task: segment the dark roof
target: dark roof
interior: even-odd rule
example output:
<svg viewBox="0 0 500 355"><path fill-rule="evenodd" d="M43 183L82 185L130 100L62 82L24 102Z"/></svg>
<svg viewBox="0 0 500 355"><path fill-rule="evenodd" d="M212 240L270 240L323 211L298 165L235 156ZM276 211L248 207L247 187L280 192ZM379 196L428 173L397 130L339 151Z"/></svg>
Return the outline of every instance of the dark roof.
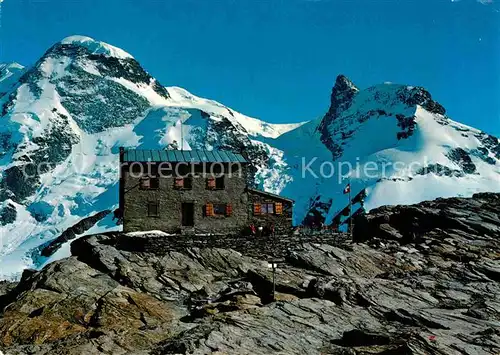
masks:
<svg viewBox="0 0 500 355"><path fill-rule="evenodd" d="M247 187L247 189L250 193L251 192L265 196L268 196L277 199L284 200L289 202L294 203L294 200L284 197L280 195L275 194L261 190L251 188Z"/></svg>
<svg viewBox="0 0 500 355"><path fill-rule="evenodd" d="M249 163L241 154L228 151L218 150L214 150L210 151L202 149L198 150L151 150L130 149L124 150L123 161L126 162L186 162L201 163L205 162L210 163L216 162L239 163Z"/></svg>

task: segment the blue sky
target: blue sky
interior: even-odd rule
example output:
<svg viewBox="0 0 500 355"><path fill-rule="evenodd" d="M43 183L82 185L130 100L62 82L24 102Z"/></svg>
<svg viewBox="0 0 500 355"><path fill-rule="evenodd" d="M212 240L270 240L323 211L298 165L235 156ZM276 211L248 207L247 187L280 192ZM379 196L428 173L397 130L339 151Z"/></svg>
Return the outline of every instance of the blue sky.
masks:
<svg viewBox="0 0 500 355"><path fill-rule="evenodd" d="M312 119L323 115L328 108L330 92L336 76L341 73L349 77L361 88L388 81L426 87L447 109L451 118L500 136L500 6L496 3L482 4L475 0L232 0L167 0L161 1L99 0L3 0L0 61L17 61L24 65L32 64L54 43L69 35L78 34L90 36L122 48L134 55L148 71L165 85L181 86L198 95L217 100L243 113L272 122L292 122Z"/></svg>

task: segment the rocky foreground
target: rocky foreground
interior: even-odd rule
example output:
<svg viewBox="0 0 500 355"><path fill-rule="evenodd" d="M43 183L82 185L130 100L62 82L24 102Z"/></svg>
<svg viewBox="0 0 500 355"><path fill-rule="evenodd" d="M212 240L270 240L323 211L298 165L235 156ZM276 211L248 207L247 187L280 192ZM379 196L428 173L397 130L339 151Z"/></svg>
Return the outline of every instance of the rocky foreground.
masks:
<svg viewBox="0 0 500 355"><path fill-rule="evenodd" d="M19 285L0 284L0 350L7 354L185 354L271 354L500 354L500 194L480 194L471 199L438 200L408 207L398 206L380 208L356 220L355 236L358 243L342 242L326 244L304 243L287 246L276 273L276 300L272 299L272 272L264 255L273 254L262 245L262 260L243 255L236 250L192 247L162 253L130 251L130 244L141 237L121 235L94 235L72 242L72 257L51 264L39 272L26 271Z"/></svg>

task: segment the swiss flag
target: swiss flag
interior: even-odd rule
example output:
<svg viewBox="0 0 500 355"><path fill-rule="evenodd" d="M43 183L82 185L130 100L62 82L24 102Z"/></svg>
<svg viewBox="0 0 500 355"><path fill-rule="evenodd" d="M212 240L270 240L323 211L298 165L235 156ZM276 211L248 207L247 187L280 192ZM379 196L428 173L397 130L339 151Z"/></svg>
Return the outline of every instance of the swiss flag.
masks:
<svg viewBox="0 0 500 355"><path fill-rule="evenodd" d="M350 183L348 184L347 185L344 190L343 193L346 194L350 193L351 190Z"/></svg>

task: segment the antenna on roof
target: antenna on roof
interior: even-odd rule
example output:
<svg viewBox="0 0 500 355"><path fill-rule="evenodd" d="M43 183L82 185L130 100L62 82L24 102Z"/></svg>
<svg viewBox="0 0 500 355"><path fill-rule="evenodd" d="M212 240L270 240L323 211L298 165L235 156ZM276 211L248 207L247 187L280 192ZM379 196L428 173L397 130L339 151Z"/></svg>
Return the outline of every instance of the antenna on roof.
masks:
<svg viewBox="0 0 500 355"><path fill-rule="evenodd" d="M181 141L180 150L183 150L183 125L182 118L180 119L180 123L181 127L180 125L181 135Z"/></svg>

